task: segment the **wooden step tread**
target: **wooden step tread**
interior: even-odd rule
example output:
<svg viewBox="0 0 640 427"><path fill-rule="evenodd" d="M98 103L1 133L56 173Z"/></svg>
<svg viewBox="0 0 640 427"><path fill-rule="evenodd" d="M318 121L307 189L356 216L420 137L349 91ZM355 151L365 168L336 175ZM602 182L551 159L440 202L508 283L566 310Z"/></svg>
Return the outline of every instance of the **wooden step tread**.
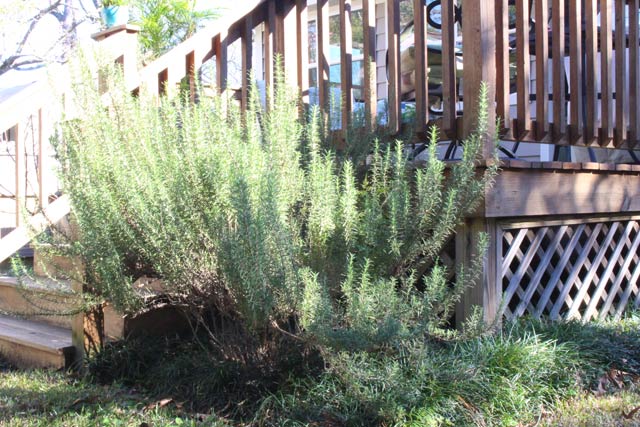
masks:
<svg viewBox="0 0 640 427"><path fill-rule="evenodd" d="M0 338L7 339L47 351L62 351L64 348L72 346L71 335L71 330L64 328L30 320L2 315L0 315Z"/></svg>
<svg viewBox="0 0 640 427"><path fill-rule="evenodd" d="M0 355L7 360L19 367L30 368L34 367L43 368L69 368L72 362L75 349L72 345L72 333L70 329L54 326L40 322L3 315L0 315Z"/></svg>
<svg viewBox="0 0 640 427"><path fill-rule="evenodd" d="M35 291L42 291L54 293L71 293L71 281L66 279L35 278L24 277L19 280L17 277L11 276L0 276L0 286L23 287L27 289L32 289Z"/></svg>

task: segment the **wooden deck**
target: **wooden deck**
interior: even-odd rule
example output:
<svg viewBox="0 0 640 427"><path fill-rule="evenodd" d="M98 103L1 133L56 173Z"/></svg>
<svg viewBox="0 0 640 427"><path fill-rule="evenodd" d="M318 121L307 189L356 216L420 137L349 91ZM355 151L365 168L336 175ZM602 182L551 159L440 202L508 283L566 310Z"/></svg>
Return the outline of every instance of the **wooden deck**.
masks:
<svg viewBox="0 0 640 427"><path fill-rule="evenodd" d="M240 103L246 105L249 85L248 70L254 70L268 93L273 84L276 56L280 54L289 83L298 85L303 101L310 101L315 90L319 104L326 107L337 93L344 102L334 129L338 132L350 124L352 111L357 107L370 114L367 126L379 125L394 134L402 127L402 109L409 103L415 106L415 140L422 140L429 124L438 126L444 139L461 140L477 121L476 95L482 82L488 83L490 104L489 122L501 117L501 128L491 128L484 148L485 159L492 159L494 139L550 144L560 147L605 147L622 150L640 150L640 21L640 0L522 0L464 1L461 20L456 0L440 0L439 29L430 26L425 1L413 0L413 43L402 33L399 1L347 0L309 2L302 0L251 0L140 70L135 59L136 28L127 25L96 34L95 38L123 68L131 92L148 91L161 97L176 92L180 82L187 81L193 102L197 102L196 77L203 64L213 64L218 92L228 91L230 51L234 44L240 45ZM637 259L636 220L640 212L640 166L635 164L546 162L506 161L477 216L469 219L457 232L456 263L469 264L476 231L487 231L492 239L482 278L466 296L457 317L463 319L473 303L483 305L488 321L496 315L547 314L557 318L578 315L585 319L606 313L619 314L620 301L637 306ZM17 166L11 172L16 225L24 221L23 212L30 187L42 207L48 204L46 142L60 113L51 110L51 92L42 87L26 103L0 104L0 124L5 144L13 146ZM30 173L25 167L27 130L33 138L37 168ZM355 53L363 55L362 80L352 72ZM379 121L378 94L386 92L385 121ZM317 85L310 87L310 51L314 56ZM559 269L558 260L565 260L575 268ZM341 65L338 81L333 77L332 66ZM316 28L312 42L308 37L310 21ZM591 265L596 270L589 278L582 275ZM504 296L508 299L506 312L500 308ZM411 82L413 95L406 94L407 82ZM519 266L508 264L507 259L520 261ZM356 98L356 88L363 91L362 99ZM0 254L7 242L0 240ZM337 50L340 60L331 59Z"/></svg>

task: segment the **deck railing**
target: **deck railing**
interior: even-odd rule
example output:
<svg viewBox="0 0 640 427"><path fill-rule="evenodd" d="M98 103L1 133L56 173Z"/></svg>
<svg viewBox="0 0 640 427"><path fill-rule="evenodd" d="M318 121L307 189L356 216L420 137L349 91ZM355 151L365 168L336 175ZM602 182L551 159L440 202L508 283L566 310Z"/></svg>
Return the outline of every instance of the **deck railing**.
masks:
<svg viewBox="0 0 640 427"><path fill-rule="evenodd" d="M448 139L459 139L474 126L477 115L476 95L482 81L490 85L490 117L501 117L500 139L572 145L588 145L630 149L637 148L640 136L640 73L639 0L498 0L494 1L404 0L413 6L413 36L400 26L400 1L350 0L319 0L308 5L306 0L251 0L240 5L206 28L139 71L136 66L135 51L126 40L136 32L130 27L117 28L95 35L123 66L132 92L143 89L160 95L171 92L186 77L193 101L196 97L196 77L202 64L212 59L215 64L215 82L219 91L227 90L229 73L229 47L239 39L241 68L240 99L246 105L250 82L249 70L260 69L254 78L264 81L266 88L272 87L276 54L281 55L287 81L298 86L305 101L310 102L308 21L315 20L314 60L317 65L317 103L327 106L336 92L341 94L340 127L348 126L354 108L354 85L363 90L357 106L374 119L367 124L379 123L395 133L402 128L402 105L410 98L415 107L415 118L403 126L414 126L418 138L434 123ZM36 85L17 99L0 105L0 129L15 141L15 189L16 225L21 224L28 185L21 134L27 118L35 123L35 172L34 195L44 205L48 200L45 179L47 141L56 115L48 112L53 100L45 85ZM354 33L362 34L361 49L363 60L362 83L353 84ZM378 109L378 89L386 84L386 120L375 120ZM340 52L340 82L331 73L332 50ZM362 19L353 20L354 10L361 9ZM331 20L337 10L338 27ZM434 101L440 104L437 113L433 107ZM487 142L487 156L493 148ZM407 81L413 90L408 96Z"/></svg>

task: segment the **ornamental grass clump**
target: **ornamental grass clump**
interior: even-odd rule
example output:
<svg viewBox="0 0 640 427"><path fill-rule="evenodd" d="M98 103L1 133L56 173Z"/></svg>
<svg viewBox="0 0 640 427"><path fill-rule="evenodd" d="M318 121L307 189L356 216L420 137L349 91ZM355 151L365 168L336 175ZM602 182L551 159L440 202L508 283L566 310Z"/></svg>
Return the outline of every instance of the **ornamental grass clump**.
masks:
<svg viewBox="0 0 640 427"><path fill-rule="evenodd" d="M427 165L415 168L400 141L379 140L373 135L351 131L369 144L365 163L327 147L320 111L314 109L302 116L298 98L287 88L280 73L269 109L263 109L254 87L246 113L224 98L200 96L196 105L178 97L155 99L143 93L131 97L117 77L107 85L112 89L104 96L88 84L89 76L81 78L75 92L79 114L63 122L62 137L56 145L65 192L70 195L79 233L72 249L85 264L84 288L126 313L142 309L144 302L132 284L142 276L162 278L164 297L183 308L210 332L210 342L227 357L248 363L269 356L279 343L291 340L330 350L379 350L438 331L451 319L452 307L469 280L470 268L457 272L457 283L448 283L445 268L438 261L439 251L464 216L475 208L495 170L490 168L478 178L475 167L485 138L486 116L466 142L463 159L446 174L444 163L436 156L437 132L431 131ZM486 112L486 93L480 107Z"/></svg>

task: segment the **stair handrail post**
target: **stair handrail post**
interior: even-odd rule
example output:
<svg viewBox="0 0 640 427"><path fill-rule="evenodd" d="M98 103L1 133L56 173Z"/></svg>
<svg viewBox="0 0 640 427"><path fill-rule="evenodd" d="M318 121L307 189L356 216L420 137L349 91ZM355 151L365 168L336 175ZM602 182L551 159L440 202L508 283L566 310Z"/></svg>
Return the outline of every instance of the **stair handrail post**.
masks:
<svg viewBox="0 0 640 427"><path fill-rule="evenodd" d="M140 30L136 25L124 24L106 29L94 34L91 36L101 47L105 48L106 53L109 57L108 59L113 61L121 66L125 82L128 86L129 81L137 77L138 71L138 34Z"/></svg>

